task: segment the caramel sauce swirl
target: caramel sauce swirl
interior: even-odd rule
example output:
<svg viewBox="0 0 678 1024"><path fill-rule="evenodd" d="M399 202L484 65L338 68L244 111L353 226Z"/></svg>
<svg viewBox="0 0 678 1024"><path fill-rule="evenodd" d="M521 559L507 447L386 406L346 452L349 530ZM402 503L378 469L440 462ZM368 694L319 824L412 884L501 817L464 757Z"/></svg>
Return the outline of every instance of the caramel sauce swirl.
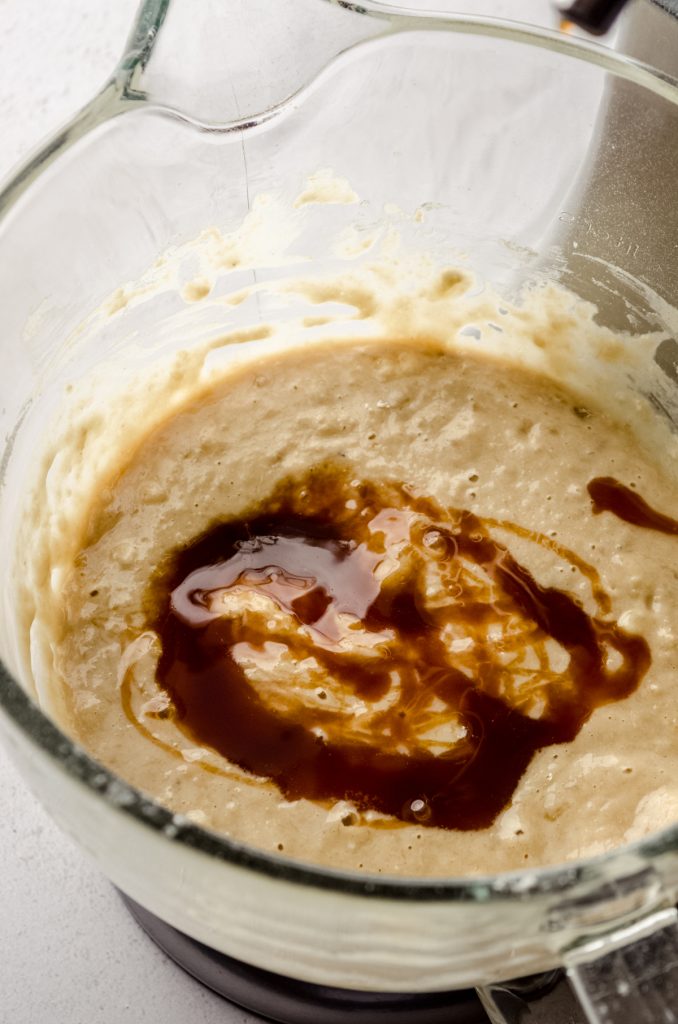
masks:
<svg viewBox="0 0 678 1024"><path fill-rule="evenodd" d="M678 521L652 508L638 493L611 477L599 477L590 481L586 487L591 498L594 514L599 514L605 511L611 512L624 521L630 524L671 535L678 535Z"/></svg>
<svg viewBox="0 0 678 1024"><path fill-rule="evenodd" d="M156 680L170 701L179 730L248 772L272 781L288 799L348 800L358 807L422 825L464 830L488 827L507 804L535 752L544 746L572 741L596 707L625 698L637 687L651 661L647 643L608 618L610 603L593 568L545 537L509 523L485 521L468 511L446 508L398 483L359 481L332 465L281 484L259 510L244 519L220 523L171 557L149 588L150 626L162 641ZM489 531L500 526L568 561L588 581L590 612L568 592L541 585Z"/></svg>

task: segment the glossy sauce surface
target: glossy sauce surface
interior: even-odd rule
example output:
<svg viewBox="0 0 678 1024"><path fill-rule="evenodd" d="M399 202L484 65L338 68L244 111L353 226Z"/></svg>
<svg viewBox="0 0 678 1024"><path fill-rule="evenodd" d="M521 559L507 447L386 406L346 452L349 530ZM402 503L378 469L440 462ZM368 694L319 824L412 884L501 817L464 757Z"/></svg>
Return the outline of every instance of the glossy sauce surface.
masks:
<svg viewBox="0 0 678 1024"><path fill-rule="evenodd" d="M595 708L630 695L651 663L648 643L609 620L610 603L593 568L549 539L510 523L483 520L468 511L445 508L398 483L358 481L337 466L324 466L282 484L261 507L242 520L220 523L172 557L150 586L150 623L162 641L157 680L169 696L176 723L187 735L249 772L272 781L288 799L346 800L358 807L424 825L463 830L487 828L509 801L533 754L544 746L572 741ZM490 531L499 528L544 547L586 578L591 593L586 606L565 591L541 585Z"/></svg>
<svg viewBox="0 0 678 1024"><path fill-rule="evenodd" d="M670 535L678 535L678 521L653 509L637 492L611 477L598 477L588 482L587 489L592 501L594 515L608 510L624 521L634 525Z"/></svg>

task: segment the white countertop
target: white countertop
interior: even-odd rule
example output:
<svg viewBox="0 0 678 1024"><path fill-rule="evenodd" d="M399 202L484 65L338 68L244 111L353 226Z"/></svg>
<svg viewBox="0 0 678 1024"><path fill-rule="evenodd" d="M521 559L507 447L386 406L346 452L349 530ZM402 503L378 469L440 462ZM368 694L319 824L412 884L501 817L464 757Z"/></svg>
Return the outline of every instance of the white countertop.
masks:
<svg viewBox="0 0 678 1024"><path fill-rule="evenodd" d="M0 751L0 1021L15 1024L120 1024L124 1021L175 1024L246 1024L256 1019L209 992L170 962L140 930L121 903L113 888L57 828L26 788L4 752ZM0 176L4 177L18 160L83 104L104 81L122 48L137 0L0 0ZM557 15L545 0L468 0L458 8L536 20L554 27Z"/></svg>

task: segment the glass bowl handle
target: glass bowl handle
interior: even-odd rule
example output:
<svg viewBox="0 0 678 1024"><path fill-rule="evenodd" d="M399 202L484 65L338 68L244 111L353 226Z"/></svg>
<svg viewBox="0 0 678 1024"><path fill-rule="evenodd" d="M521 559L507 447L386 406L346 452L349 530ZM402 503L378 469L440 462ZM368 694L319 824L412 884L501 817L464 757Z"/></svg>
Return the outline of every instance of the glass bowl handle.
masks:
<svg viewBox="0 0 678 1024"><path fill-rule="evenodd" d="M565 954L564 970L545 975L490 985L479 989L478 993L492 1024L634 1024L678 1024L678 912L672 907L657 912L629 926L577 945Z"/></svg>

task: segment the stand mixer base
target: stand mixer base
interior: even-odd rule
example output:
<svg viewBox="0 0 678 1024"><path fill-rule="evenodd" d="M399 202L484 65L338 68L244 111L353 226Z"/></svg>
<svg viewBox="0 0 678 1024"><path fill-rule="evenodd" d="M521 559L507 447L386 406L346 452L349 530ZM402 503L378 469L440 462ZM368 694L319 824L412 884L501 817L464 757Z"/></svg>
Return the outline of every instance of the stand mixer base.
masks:
<svg viewBox="0 0 678 1024"><path fill-rule="evenodd" d="M211 949L170 926L121 893L122 900L143 930L172 960L200 982L228 1000L265 1018L285 1024L344 1024L348 1018L352 1024L376 1024L383 1020L391 1024L487 1024L487 1018L475 993L471 991L432 993L373 993L321 986L284 977L249 965Z"/></svg>

